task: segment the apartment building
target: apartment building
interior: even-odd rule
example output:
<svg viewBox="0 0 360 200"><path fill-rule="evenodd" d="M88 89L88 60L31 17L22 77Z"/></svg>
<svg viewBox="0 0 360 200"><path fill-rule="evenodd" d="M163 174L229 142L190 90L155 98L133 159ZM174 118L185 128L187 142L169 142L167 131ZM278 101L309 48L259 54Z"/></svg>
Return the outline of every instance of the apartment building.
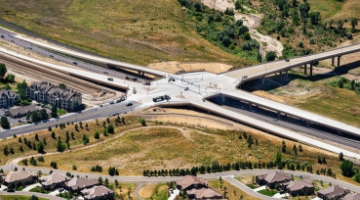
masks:
<svg viewBox="0 0 360 200"><path fill-rule="evenodd" d="M60 108L67 110L74 110L75 107L82 104L82 94L72 89L62 89L55 85L48 82L33 82L28 88L28 96L33 100L47 104L55 105L59 108Z"/></svg>
<svg viewBox="0 0 360 200"><path fill-rule="evenodd" d="M0 90L0 107L3 108L11 107L19 102L19 99L17 94L11 90Z"/></svg>

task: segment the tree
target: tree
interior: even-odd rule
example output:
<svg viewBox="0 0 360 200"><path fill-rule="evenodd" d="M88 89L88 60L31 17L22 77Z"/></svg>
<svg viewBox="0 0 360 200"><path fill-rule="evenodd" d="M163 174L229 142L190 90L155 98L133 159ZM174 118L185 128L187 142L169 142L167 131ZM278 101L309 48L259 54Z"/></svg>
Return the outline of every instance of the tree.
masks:
<svg viewBox="0 0 360 200"><path fill-rule="evenodd" d="M22 153L24 151L22 145L20 145L19 149Z"/></svg>
<svg viewBox="0 0 360 200"><path fill-rule="evenodd" d="M25 99L27 96L27 90L28 86L25 80L24 79L21 83L17 83L17 88L19 92L19 95L20 99Z"/></svg>
<svg viewBox="0 0 360 200"><path fill-rule="evenodd" d="M57 117L58 116L57 111L57 106L55 105L53 105L51 111L52 118L53 117Z"/></svg>
<svg viewBox="0 0 360 200"><path fill-rule="evenodd" d="M74 163L72 167L73 170L77 170L77 167Z"/></svg>
<svg viewBox="0 0 360 200"><path fill-rule="evenodd" d="M105 177L104 185L107 186L109 185L109 180L106 178Z"/></svg>
<svg viewBox="0 0 360 200"><path fill-rule="evenodd" d="M340 152L339 155L339 160L342 161L344 160L344 156L342 152Z"/></svg>
<svg viewBox="0 0 360 200"><path fill-rule="evenodd" d="M309 12L310 20L312 25L318 25L321 19L321 16L319 12L311 12L310 14Z"/></svg>
<svg viewBox="0 0 360 200"><path fill-rule="evenodd" d="M102 177L100 177L99 176L98 181L101 186L103 183L103 181Z"/></svg>
<svg viewBox="0 0 360 200"><path fill-rule="evenodd" d="M118 188L119 184L117 179L115 179L115 187Z"/></svg>
<svg viewBox="0 0 360 200"><path fill-rule="evenodd" d="M351 26L352 28L352 32L355 32L355 28L358 24L359 19L357 18L352 18L350 21Z"/></svg>
<svg viewBox="0 0 360 200"><path fill-rule="evenodd" d="M31 200L39 200L37 196L33 195L32 195L30 199Z"/></svg>
<svg viewBox="0 0 360 200"><path fill-rule="evenodd" d="M107 127L107 132L110 133L114 133L114 128L112 124L109 124Z"/></svg>
<svg viewBox="0 0 360 200"><path fill-rule="evenodd" d="M140 121L142 126L146 126L146 122L144 118L143 117Z"/></svg>
<svg viewBox="0 0 360 200"><path fill-rule="evenodd" d="M325 157L322 157L322 163L324 164L328 163L327 162Z"/></svg>
<svg viewBox="0 0 360 200"><path fill-rule="evenodd" d="M9 84L7 83L6 83L3 89L7 90L11 90L11 88Z"/></svg>
<svg viewBox="0 0 360 200"><path fill-rule="evenodd" d="M10 128L10 124L7 118L8 117L3 116L2 118L1 116L0 123L1 127L4 129L9 129Z"/></svg>
<svg viewBox="0 0 360 200"><path fill-rule="evenodd" d="M88 144L89 143L89 139L87 135L85 134L83 134L82 140L84 145Z"/></svg>
<svg viewBox="0 0 360 200"><path fill-rule="evenodd" d="M37 145L37 151L40 153L44 153L44 149L45 147L44 143L40 141Z"/></svg>
<svg viewBox="0 0 360 200"><path fill-rule="evenodd" d="M240 200L243 200L244 196L243 198L243 195L240 195Z"/></svg>
<svg viewBox="0 0 360 200"><path fill-rule="evenodd" d="M296 155L298 154L298 151L296 145L294 143L293 150Z"/></svg>
<svg viewBox="0 0 360 200"><path fill-rule="evenodd" d="M232 8L226 8L226 10L224 12L225 15L233 16L235 13L234 14L234 9Z"/></svg>
<svg viewBox="0 0 360 200"><path fill-rule="evenodd" d="M277 152L276 155L275 162L279 167L281 165L282 161L282 153L281 152Z"/></svg>
<svg viewBox="0 0 360 200"><path fill-rule="evenodd" d="M5 64L4 63L0 63L0 78L3 78L7 72L7 69Z"/></svg>
<svg viewBox="0 0 360 200"><path fill-rule="evenodd" d="M39 141L39 138L37 132L35 135L35 140Z"/></svg>
<svg viewBox="0 0 360 200"><path fill-rule="evenodd" d="M338 30L341 30L343 28L344 22L343 20L338 20L337 27Z"/></svg>
<svg viewBox="0 0 360 200"><path fill-rule="evenodd" d="M14 83L15 79L15 75L10 73L11 74L8 74L6 78L8 82L13 83Z"/></svg>
<svg viewBox="0 0 360 200"><path fill-rule="evenodd" d="M65 84L64 83L60 83L59 86L60 89L66 89L67 88Z"/></svg>
<svg viewBox="0 0 360 200"><path fill-rule="evenodd" d="M302 18L306 18L308 17L308 13L310 10L310 5L306 2L305 2L299 6L299 10Z"/></svg>
<svg viewBox="0 0 360 200"><path fill-rule="evenodd" d="M56 139L56 135L54 131L52 131L51 136L53 139Z"/></svg>
<svg viewBox="0 0 360 200"><path fill-rule="evenodd" d="M352 162L348 160L345 160L341 163L340 168L341 170L343 175L347 177L352 177L355 173L354 174L353 162Z"/></svg>
<svg viewBox="0 0 360 200"><path fill-rule="evenodd" d="M301 23L299 23L300 21L298 13L298 10L296 9L292 9L291 13L292 23L296 26L297 26Z"/></svg>
<svg viewBox="0 0 360 200"><path fill-rule="evenodd" d="M46 110L45 109L41 109L40 112L41 121L42 120L46 120L50 117L49 116Z"/></svg>
<svg viewBox="0 0 360 200"><path fill-rule="evenodd" d="M266 53L266 61L274 61L276 57L276 52L272 51L270 51Z"/></svg>
<svg viewBox="0 0 360 200"><path fill-rule="evenodd" d="M100 137L100 135L98 131L96 131L94 135L94 136L95 139L99 139Z"/></svg>
<svg viewBox="0 0 360 200"><path fill-rule="evenodd" d="M247 139L248 147L251 148L254 143L252 136L253 135L249 135Z"/></svg>
<svg viewBox="0 0 360 200"><path fill-rule="evenodd" d="M79 131L78 126L76 123L74 127L76 131Z"/></svg>
<svg viewBox="0 0 360 200"><path fill-rule="evenodd" d="M5 146L3 150L4 155L8 156L7 155L9 154L9 150L7 146Z"/></svg>
<svg viewBox="0 0 360 200"><path fill-rule="evenodd" d="M299 145L299 152L303 152L302 145Z"/></svg>
<svg viewBox="0 0 360 200"><path fill-rule="evenodd" d="M242 6L240 0L236 0L235 5L235 9L238 10L242 10Z"/></svg>
<svg viewBox="0 0 360 200"><path fill-rule="evenodd" d="M62 152L65 150L65 145L60 138L57 140L56 147L57 151Z"/></svg>
<svg viewBox="0 0 360 200"><path fill-rule="evenodd" d="M283 153L286 153L286 147L287 149L286 144L284 140L282 141L282 145L281 149Z"/></svg>

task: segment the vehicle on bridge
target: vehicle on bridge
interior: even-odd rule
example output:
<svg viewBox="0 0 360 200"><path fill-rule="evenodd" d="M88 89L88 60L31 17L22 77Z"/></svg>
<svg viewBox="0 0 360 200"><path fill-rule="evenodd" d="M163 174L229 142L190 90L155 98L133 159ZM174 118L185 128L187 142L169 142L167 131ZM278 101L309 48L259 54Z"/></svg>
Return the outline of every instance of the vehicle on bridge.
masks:
<svg viewBox="0 0 360 200"><path fill-rule="evenodd" d="M134 104L132 102L128 102L126 105L127 106L132 106Z"/></svg>
<svg viewBox="0 0 360 200"><path fill-rule="evenodd" d="M113 78L109 77L108 78L109 81L113 81Z"/></svg>
<svg viewBox="0 0 360 200"><path fill-rule="evenodd" d="M165 99L164 96L160 96L153 98L153 102L163 101Z"/></svg>

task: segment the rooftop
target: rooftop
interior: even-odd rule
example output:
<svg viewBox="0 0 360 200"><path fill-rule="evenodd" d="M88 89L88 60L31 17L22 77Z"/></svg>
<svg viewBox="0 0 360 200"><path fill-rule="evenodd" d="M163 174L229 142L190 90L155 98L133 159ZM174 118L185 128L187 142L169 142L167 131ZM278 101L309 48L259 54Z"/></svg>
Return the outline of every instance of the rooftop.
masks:
<svg viewBox="0 0 360 200"><path fill-rule="evenodd" d="M86 199L95 199L96 197L100 197L111 193L111 194L115 193L111 190L103 186L94 186L94 187L87 189L82 190L81 192L85 198Z"/></svg>

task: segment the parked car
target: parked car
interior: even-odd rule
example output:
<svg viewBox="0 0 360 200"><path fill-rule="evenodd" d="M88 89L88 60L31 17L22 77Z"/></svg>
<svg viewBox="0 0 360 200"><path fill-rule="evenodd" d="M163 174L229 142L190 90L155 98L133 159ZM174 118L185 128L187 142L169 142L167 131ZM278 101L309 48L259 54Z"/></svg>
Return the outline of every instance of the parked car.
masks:
<svg viewBox="0 0 360 200"><path fill-rule="evenodd" d="M73 62L74 66L75 65L79 64L77 62Z"/></svg>
<svg viewBox="0 0 360 200"><path fill-rule="evenodd" d="M127 79L125 80L129 80L130 79L129 76L124 77Z"/></svg>
<svg viewBox="0 0 360 200"><path fill-rule="evenodd" d="M109 77L108 78L109 81L113 81L113 78Z"/></svg>
<svg viewBox="0 0 360 200"><path fill-rule="evenodd" d="M57 191L62 192L66 189L62 188L61 188Z"/></svg>
<svg viewBox="0 0 360 200"><path fill-rule="evenodd" d="M1 35L1 38L5 38L5 36L3 35Z"/></svg>
<svg viewBox="0 0 360 200"><path fill-rule="evenodd" d="M125 105L128 106L132 106L133 105L132 102L129 102Z"/></svg>
<svg viewBox="0 0 360 200"><path fill-rule="evenodd" d="M55 56L51 55L49 56L52 58Z"/></svg>
<svg viewBox="0 0 360 200"><path fill-rule="evenodd" d="M285 58L285 61L288 62L290 61L289 58Z"/></svg>
<svg viewBox="0 0 360 200"><path fill-rule="evenodd" d="M137 81L137 78L135 77L131 80L136 81Z"/></svg>
<svg viewBox="0 0 360 200"><path fill-rule="evenodd" d="M110 104L114 104L114 101L113 100L108 103Z"/></svg>
<svg viewBox="0 0 360 200"><path fill-rule="evenodd" d="M184 88L185 92L186 91L190 89L187 87Z"/></svg>
<svg viewBox="0 0 360 200"><path fill-rule="evenodd" d="M121 101L125 101L125 99L127 98L123 97L122 96Z"/></svg>
<svg viewBox="0 0 360 200"><path fill-rule="evenodd" d="M32 50L31 49L33 48L29 46L28 49Z"/></svg>
<svg viewBox="0 0 360 200"><path fill-rule="evenodd" d="M106 71L102 72L105 74L108 74L108 72Z"/></svg>
<svg viewBox="0 0 360 200"><path fill-rule="evenodd" d="M14 192L16 191L12 188L8 188L7 191L8 192Z"/></svg>
<svg viewBox="0 0 360 200"><path fill-rule="evenodd" d="M172 98L168 95L164 95L165 99L168 100Z"/></svg>

